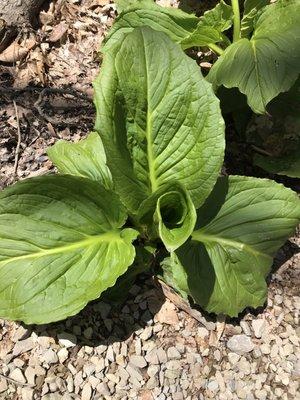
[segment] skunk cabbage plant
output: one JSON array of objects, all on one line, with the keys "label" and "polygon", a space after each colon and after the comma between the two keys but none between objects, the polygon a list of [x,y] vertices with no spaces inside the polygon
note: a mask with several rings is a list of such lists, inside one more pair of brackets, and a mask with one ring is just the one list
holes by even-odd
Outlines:
[{"label": "skunk cabbage plant", "polygon": [[58,169],[58,174],[26,179],[0,192],[0,317],[40,324],[60,320],[78,313],[89,301],[99,298],[101,294],[138,268],[136,259],[143,249],[162,249],[166,257],[152,272],[162,274],[163,279],[183,296],[191,298],[207,311],[235,316],[247,306],[256,307],[265,303],[267,290],[266,279],[276,252],[294,230],[300,219],[300,203],[296,193],[270,180],[238,176],[220,176],[224,153],[224,125],[218,100],[213,91],[211,84],[204,79],[197,66],[167,34],[148,27],[138,27],[118,37],[105,53],[101,72],[94,84],[97,115],[94,130],[87,138],[75,144],[60,141],[49,149],[49,156]]}]

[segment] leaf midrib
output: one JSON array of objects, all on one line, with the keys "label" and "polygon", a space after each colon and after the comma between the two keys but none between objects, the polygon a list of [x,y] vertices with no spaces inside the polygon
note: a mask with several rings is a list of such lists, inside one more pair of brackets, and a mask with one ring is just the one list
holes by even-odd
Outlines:
[{"label": "leaf midrib", "polygon": [[51,255],[62,253],[66,253],[85,247],[89,247],[99,243],[117,241],[122,241],[119,231],[111,231],[105,233],[93,236],[90,236],[86,239],[77,241],[77,242],[70,244],[49,249],[44,249],[40,251],[33,253],[15,257],[11,257],[0,262],[0,268],[8,264],[9,263],[19,261],[19,260],[34,259]]},{"label": "leaf midrib", "polygon": [[272,260],[272,257],[265,253],[263,253],[255,249],[251,246],[245,243],[244,243],[230,239],[225,238],[207,233],[200,230],[193,232],[192,237],[192,239],[205,243],[217,243],[225,247],[228,246],[232,247],[240,251],[245,251],[257,257],[262,257],[267,258]]},{"label": "leaf midrib", "polygon": [[145,66],[147,85],[147,108],[146,129],[147,151],[148,166],[149,172],[149,176],[151,187],[151,192],[153,193],[158,189],[158,184],[156,179],[155,164],[155,159],[153,150],[152,135],[152,115],[150,111],[150,103],[151,99],[150,92],[150,83],[147,59],[145,41],[143,37],[144,45],[144,56]]}]

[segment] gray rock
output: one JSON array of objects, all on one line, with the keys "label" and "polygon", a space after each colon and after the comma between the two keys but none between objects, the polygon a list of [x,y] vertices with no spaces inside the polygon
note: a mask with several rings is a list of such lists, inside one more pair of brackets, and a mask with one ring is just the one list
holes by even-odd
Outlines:
[{"label": "gray rock", "polygon": [[83,333],[84,337],[89,340],[92,338],[93,334],[93,328],[91,327],[89,327],[85,329]]},{"label": "gray rock", "polygon": [[239,335],[235,335],[230,338],[227,343],[227,346],[231,351],[241,355],[245,354],[252,351],[255,347],[253,343],[249,337],[243,334]]},{"label": "gray rock", "polygon": [[62,346],[68,348],[76,346],[77,342],[77,340],[76,336],[66,332],[63,332],[57,335],[59,343]]},{"label": "gray rock", "polygon": [[213,380],[211,382],[210,380],[207,386],[208,389],[213,392],[218,391],[219,387],[219,385],[217,381]]},{"label": "gray rock", "polygon": [[111,306],[105,302],[99,301],[99,302],[93,305],[93,307],[94,311],[99,312],[102,318],[102,319],[106,319],[108,316],[111,310]]}]

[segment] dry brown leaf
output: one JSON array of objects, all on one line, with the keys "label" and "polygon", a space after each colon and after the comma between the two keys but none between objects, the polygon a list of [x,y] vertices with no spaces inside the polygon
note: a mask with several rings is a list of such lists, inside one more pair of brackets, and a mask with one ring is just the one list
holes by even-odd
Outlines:
[{"label": "dry brown leaf", "polygon": [[18,43],[14,42],[4,50],[0,55],[0,60],[1,62],[12,63],[19,61],[27,55],[30,49],[20,46]]},{"label": "dry brown leaf", "polygon": [[3,51],[0,55],[0,60],[1,62],[12,63],[19,61],[25,57],[31,49],[35,46],[36,42],[34,38],[25,39],[23,44],[19,44],[18,42],[14,42]]},{"label": "dry brown leaf", "polygon": [[54,43],[62,39],[66,34],[68,30],[69,26],[66,24],[62,22],[54,27],[49,37],[49,41]]}]

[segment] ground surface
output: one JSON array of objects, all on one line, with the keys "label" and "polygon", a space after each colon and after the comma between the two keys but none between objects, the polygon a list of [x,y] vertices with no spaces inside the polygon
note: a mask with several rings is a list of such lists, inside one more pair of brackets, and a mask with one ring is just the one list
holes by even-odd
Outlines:
[{"label": "ground surface", "polygon": [[[115,308],[101,301],[91,304],[77,316],[56,324],[36,327],[0,320],[0,399],[32,400],[91,399],[191,400],[212,398],[221,400],[240,399],[252,400],[299,399],[300,362],[299,355],[299,318],[300,300],[299,287],[300,257],[297,249],[300,239],[295,237],[279,252],[276,263],[277,270],[271,277],[267,307],[254,313],[246,313],[241,319],[228,321],[196,313],[196,319],[182,310],[180,301],[166,300],[161,290],[147,277],[141,278],[132,289],[128,300],[121,308]],[[53,168],[46,155],[46,148],[60,138],[77,141],[92,128],[94,115],[91,82],[99,68],[98,47],[115,16],[114,5],[107,0],[58,0],[50,3],[50,8],[41,13],[41,26],[35,35],[24,32],[20,37],[20,44],[27,55],[20,61],[17,49],[9,56],[16,58],[14,63],[0,65],[0,188],[25,177],[43,174]],[[184,7],[191,6],[193,1],[186,1]],[[244,164],[242,173],[247,173],[248,166]],[[173,2],[163,0],[161,4],[168,5]],[[229,162],[226,167],[235,169]],[[291,186],[298,188],[294,181]]]}]

